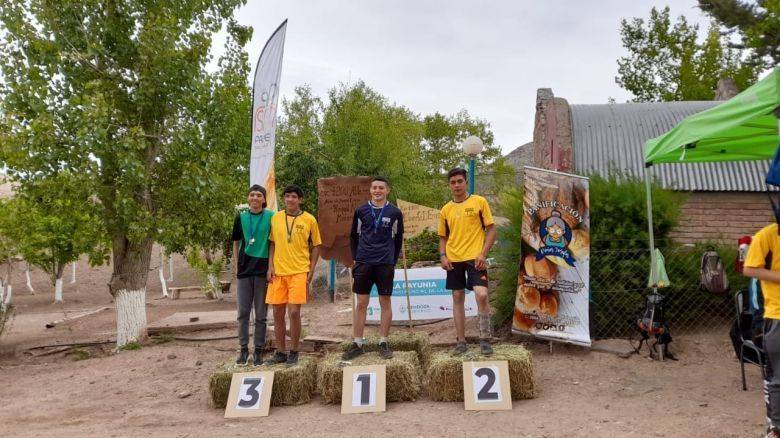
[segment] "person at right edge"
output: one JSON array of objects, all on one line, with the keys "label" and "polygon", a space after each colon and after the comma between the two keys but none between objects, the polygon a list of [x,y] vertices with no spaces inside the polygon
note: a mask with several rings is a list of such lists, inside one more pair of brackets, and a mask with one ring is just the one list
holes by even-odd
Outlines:
[{"label": "person at right edge", "polygon": [[[766,353],[767,360],[765,372],[764,390],[767,403],[767,416],[768,426],[767,437],[780,438],[780,257],[774,255],[780,254],[780,236],[777,223],[766,226],[752,238],[744,264],[743,275],[760,280],[764,301],[764,324],[763,347]],[[776,368],[779,373],[773,373]]]},{"label": "person at right edge", "polygon": [[456,331],[456,346],[452,354],[461,355],[468,351],[465,335],[465,289],[474,291],[478,309],[480,341],[480,350],[483,355],[488,356],[494,353],[489,341],[492,336],[488,295],[487,255],[496,239],[496,230],[490,208],[485,198],[467,193],[468,175],[466,169],[454,168],[448,172],[448,184],[453,198],[441,209],[438,228],[440,260],[442,268],[446,270],[446,288],[453,291],[453,314]]}]

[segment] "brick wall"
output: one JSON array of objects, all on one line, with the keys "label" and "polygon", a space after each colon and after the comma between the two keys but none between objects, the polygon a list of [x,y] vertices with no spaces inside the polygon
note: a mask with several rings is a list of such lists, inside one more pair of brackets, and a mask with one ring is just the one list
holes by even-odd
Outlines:
[{"label": "brick wall", "polygon": [[736,244],[736,240],[743,235],[752,235],[765,226],[775,221],[768,198],[767,193],[739,192],[692,192],[682,208],[680,222],[677,228],[671,233],[671,237],[681,243],[693,243],[710,240]]}]

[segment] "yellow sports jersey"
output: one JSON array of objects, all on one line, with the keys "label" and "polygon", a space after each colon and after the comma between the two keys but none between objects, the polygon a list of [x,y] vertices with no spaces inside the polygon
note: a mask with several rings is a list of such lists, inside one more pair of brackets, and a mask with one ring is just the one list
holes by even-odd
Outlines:
[{"label": "yellow sports jersey", "polygon": [[303,212],[297,216],[288,216],[284,210],[275,213],[271,221],[271,229],[269,238],[274,244],[273,266],[276,275],[290,275],[309,272],[310,268],[310,252],[309,245],[318,246],[322,243],[316,218],[309,213]]},{"label": "yellow sports jersey", "polygon": [[447,237],[446,251],[447,257],[451,262],[473,260],[481,253],[485,240],[485,233],[484,228],[494,224],[490,208],[485,198],[477,195],[470,195],[467,199],[458,203],[450,201],[440,211],[438,234],[443,237]]},{"label": "yellow sports jersey", "polygon": [[[772,224],[759,231],[753,238],[748,251],[745,261],[744,266],[754,268],[765,268],[766,260],[767,255],[771,252],[772,256],[771,266],[768,268],[773,271],[780,271],[780,236],[778,236],[778,224]],[[780,283],[771,282],[762,280],[760,281],[764,302],[764,317],[772,319],[780,319]]]}]

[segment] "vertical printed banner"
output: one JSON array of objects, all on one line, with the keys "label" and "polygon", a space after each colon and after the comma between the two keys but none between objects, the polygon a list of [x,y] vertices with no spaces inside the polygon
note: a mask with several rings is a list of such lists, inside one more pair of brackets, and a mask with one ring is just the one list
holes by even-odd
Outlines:
[{"label": "vertical printed banner", "polygon": [[267,208],[275,211],[277,207],[277,202],[275,182],[274,159],[276,120],[280,78],[286,32],[286,19],[270,37],[262,51],[256,67],[253,89],[253,108],[251,154],[250,165],[250,185],[259,184],[265,187],[268,195]]},{"label": "vertical printed banner", "polygon": [[513,322],[513,331],[531,334],[537,337],[589,346],[591,342],[589,331],[589,260],[590,254],[589,215],[589,179],[579,176],[529,167],[524,168],[524,212],[522,226],[523,247],[518,279],[518,285]]}]

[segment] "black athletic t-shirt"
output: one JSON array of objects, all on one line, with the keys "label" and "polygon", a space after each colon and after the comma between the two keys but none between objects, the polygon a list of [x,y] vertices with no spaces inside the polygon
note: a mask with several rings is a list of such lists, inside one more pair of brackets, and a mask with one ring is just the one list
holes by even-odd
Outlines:
[{"label": "black athletic t-shirt", "polygon": [[[240,241],[239,247],[237,267],[237,278],[244,278],[256,276],[266,276],[268,268],[268,259],[249,256],[244,250],[245,244],[240,215],[236,215],[233,226],[232,233],[232,241]],[[255,216],[259,216],[259,214],[249,213]],[[266,210],[266,214],[271,213]]]}]

